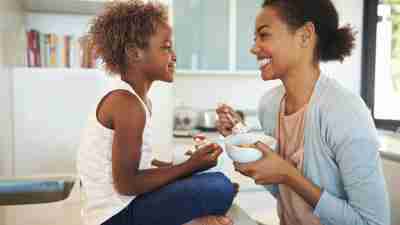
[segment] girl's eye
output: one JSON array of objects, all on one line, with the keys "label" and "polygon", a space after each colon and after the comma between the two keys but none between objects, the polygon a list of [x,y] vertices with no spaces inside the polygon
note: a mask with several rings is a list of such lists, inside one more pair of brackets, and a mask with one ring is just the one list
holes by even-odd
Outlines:
[{"label": "girl's eye", "polygon": [[170,46],[164,46],[161,48],[167,51],[173,50],[172,49],[172,47]]}]

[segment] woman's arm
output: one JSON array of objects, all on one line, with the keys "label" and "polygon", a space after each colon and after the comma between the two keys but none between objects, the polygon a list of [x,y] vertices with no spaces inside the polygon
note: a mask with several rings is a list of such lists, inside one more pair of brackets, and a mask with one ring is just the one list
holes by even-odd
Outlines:
[{"label": "woman's arm", "polygon": [[[314,213],[319,216],[323,224],[364,225],[386,225],[390,224],[390,214],[389,201],[380,158],[378,150],[379,146],[379,142],[377,132],[372,118],[368,109],[362,100],[358,96],[341,94],[325,101],[324,105],[321,109],[321,135],[322,139],[329,148],[331,154],[338,168],[340,176],[340,180],[345,193],[345,197],[340,198],[327,190],[323,191],[321,198],[316,207]],[[346,107],[337,107],[338,105]]]},{"label": "woman's arm", "polygon": [[308,204],[314,208],[315,208],[320,199],[322,194],[322,190],[308,179],[303,176],[300,172],[293,167],[292,168],[288,173],[284,183],[288,186],[305,200]]},{"label": "woman's arm", "polygon": [[303,198],[307,203],[313,207],[316,206],[321,196],[321,189],[315,185],[301,174],[296,168],[282,158],[265,144],[258,142],[256,145],[259,150],[263,153],[263,158],[255,162],[243,164],[235,163],[235,168],[241,173],[254,179],[256,184],[269,185],[273,184],[276,188],[276,184],[284,184],[288,186]]},{"label": "woman's arm", "polygon": [[388,197],[386,190],[383,172],[381,166],[381,161],[378,154],[376,142],[372,142],[368,140],[354,140],[353,142],[343,145],[336,156],[338,165],[347,199],[339,198],[325,190],[323,192],[320,200],[315,208],[314,213],[319,216],[323,224],[332,225],[336,224],[351,225],[390,225],[390,213]]}]

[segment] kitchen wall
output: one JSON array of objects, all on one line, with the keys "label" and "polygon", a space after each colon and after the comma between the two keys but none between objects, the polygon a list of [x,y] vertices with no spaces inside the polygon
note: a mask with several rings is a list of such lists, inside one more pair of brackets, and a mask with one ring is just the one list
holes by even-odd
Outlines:
[{"label": "kitchen wall", "polygon": [[[230,103],[237,107],[255,109],[259,99],[266,90],[277,84],[276,82],[263,82],[259,75],[249,74],[236,74],[232,75],[224,74],[211,74],[207,75],[194,73],[190,74],[181,74],[177,73],[175,80],[175,96],[185,104],[191,106],[202,109],[215,107],[218,102],[225,102]],[[360,92],[361,68],[362,36],[363,14],[363,0],[354,0],[350,1],[344,0],[333,0],[339,12],[341,25],[349,23],[358,33],[356,37],[356,47],[351,57],[347,58],[342,64],[338,63],[330,63],[322,65],[322,69],[329,75],[336,78],[340,83],[353,92],[359,94]]]},{"label": "kitchen wall", "polygon": [[12,175],[12,131],[13,127],[12,120],[13,120],[12,113],[12,92],[11,88],[12,84],[11,68],[17,65],[23,64],[24,58],[25,41],[24,40],[23,13],[18,1],[12,0],[1,0],[0,3],[0,100],[1,104],[0,117],[0,176],[5,175]]},{"label": "kitchen wall", "polygon": [[[23,15],[20,5],[14,0],[1,0],[0,3],[0,104],[1,102],[0,118],[0,176],[13,175],[13,140],[12,136],[13,130],[13,126],[11,86],[12,81],[11,72],[11,68],[16,65],[22,64],[23,60],[23,55],[22,55],[25,42],[20,39],[24,37],[23,20]],[[9,217],[10,217],[5,208],[0,207],[0,224],[6,224],[5,221],[10,221]]]}]

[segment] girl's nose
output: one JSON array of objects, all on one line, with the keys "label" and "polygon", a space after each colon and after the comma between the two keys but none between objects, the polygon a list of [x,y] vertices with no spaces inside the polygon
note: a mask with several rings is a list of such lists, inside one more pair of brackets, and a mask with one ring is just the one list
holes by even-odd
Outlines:
[{"label": "girl's nose", "polygon": [[172,55],[172,61],[176,62],[177,60],[177,58],[175,52],[173,52]]}]

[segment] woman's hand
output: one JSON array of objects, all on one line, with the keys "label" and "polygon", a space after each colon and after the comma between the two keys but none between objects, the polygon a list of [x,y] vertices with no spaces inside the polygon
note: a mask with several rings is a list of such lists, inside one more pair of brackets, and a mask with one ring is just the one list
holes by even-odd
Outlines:
[{"label": "woman's hand", "polygon": [[200,171],[206,170],[213,167],[217,165],[219,155],[223,152],[220,146],[214,143],[211,144],[208,144],[198,149],[194,152],[192,154],[190,158],[185,163],[189,164],[193,168],[195,172]]},{"label": "woman's hand", "polygon": [[250,177],[254,180],[256,184],[262,185],[275,184],[287,184],[289,176],[293,174],[298,172],[296,168],[282,158],[266,145],[260,142],[256,142],[256,147],[263,153],[263,157],[259,160],[249,163],[238,163],[234,162],[235,170],[246,176]]},{"label": "woman's hand", "polygon": [[218,117],[218,119],[216,123],[216,126],[219,132],[224,136],[228,136],[232,134],[232,129],[237,123],[241,121],[241,119],[239,115],[233,110],[233,108],[225,104],[220,104],[216,110]]}]

